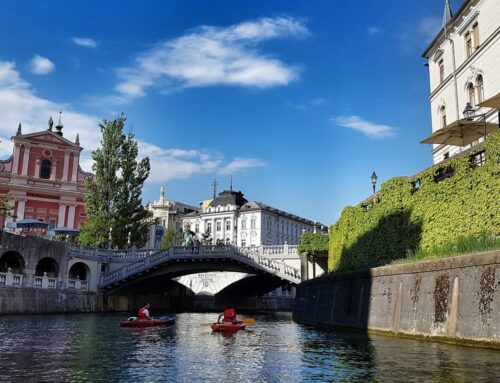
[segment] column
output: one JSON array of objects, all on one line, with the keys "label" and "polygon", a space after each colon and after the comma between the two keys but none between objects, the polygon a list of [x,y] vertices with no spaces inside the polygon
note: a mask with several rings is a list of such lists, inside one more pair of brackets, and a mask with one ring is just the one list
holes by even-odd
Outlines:
[{"label": "column", "polygon": [[62,180],[66,181],[68,177],[69,159],[69,152],[65,150],[64,155],[63,173]]},{"label": "column", "polygon": [[24,145],[24,153],[22,171],[22,175],[27,175],[29,159],[30,147],[32,146],[28,145]]},{"label": "column", "polygon": [[18,202],[17,210],[16,214],[17,216],[17,220],[21,220],[24,219],[25,209],[25,199],[19,199]]},{"label": "column", "polygon": [[20,145],[19,143],[15,143],[14,151],[13,166],[12,170],[12,174],[16,174],[18,173],[18,169],[20,152]]},{"label": "column", "polygon": [[68,213],[67,226],[70,228],[74,228],[75,212],[75,205],[69,205]]},{"label": "column", "polygon": [[75,154],[74,153],[73,162],[73,167],[71,176],[71,180],[72,182],[76,182],[77,180],[77,176],[79,159],[79,155]]},{"label": "column", "polygon": [[216,245],[216,221],[214,217],[212,220],[212,244]]},{"label": "column", "polygon": [[37,177],[39,177],[40,173],[40,159],[36,159],[35,166],[35,172],[34,176]]},{"label": "column", "polygon": [[57,169],[57,162],[55,159],[52,163],[51,169],[50,180],[54,180],[56,179]]},{"label": "column", "polygon": [[61,204],[60,202],[59,207],[59,213],[58,218],[57,227],[61,227],[65,225],[65,222],[66,204]]}]

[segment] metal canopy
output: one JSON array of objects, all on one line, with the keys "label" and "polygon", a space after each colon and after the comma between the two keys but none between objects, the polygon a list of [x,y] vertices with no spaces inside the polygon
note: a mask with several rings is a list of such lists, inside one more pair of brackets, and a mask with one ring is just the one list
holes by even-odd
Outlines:
[{"label": "metal canopy", "polygon": [[421,141],[421,143],[430,144],[442,144],[458,146],[465,146],[477,140],[498,129],[498,124],[489,122],[481,121],[457,120],[443,128],[436,131]]},{"label": "metal canopy", "polygon": [[486,107],[500,109],[500,93],[498,93],[498,94],[478,104],[479,107]]},{"label": "metal canopy", "polygon": [[24,219],[16,221],[16,227],[19,228],[45,228],[49,225],[47,223],[33,219]]},{"label": "metal canopy", "polygon": [[75,235],[80,233],[81,232],[77,229],[67,227],[63,226],[64,227],[60,227],[52,229],[56,234],[64,234]]}]

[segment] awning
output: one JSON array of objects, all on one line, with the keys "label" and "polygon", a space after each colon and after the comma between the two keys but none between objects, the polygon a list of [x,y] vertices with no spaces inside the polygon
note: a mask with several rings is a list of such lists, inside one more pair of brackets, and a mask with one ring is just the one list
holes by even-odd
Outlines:
[{"label": "awning", "polygon": [[80,233],[81,232],[77,229],[66,227],[58,227],[51,230],[57,234],[61,234],[76,235]]},{"label": "awning", "polygon": [[500,109],[500,93],[498,93],[498,94],[478,104],[479,107],[486,107]]},{"label": "awning", "polygon": [[47,223],[33,219],[24,219],[16,221],[16,227],[19,228],[45,228],[49,225]]},{"label": "awning", "polygon": [[481,121],[457,120],[443,128],[436,131],[421,141],[421,143],[430,144],[441,144],[459,146],[465,146],[491,133],[499,128],[498,124],[489,122]]}]

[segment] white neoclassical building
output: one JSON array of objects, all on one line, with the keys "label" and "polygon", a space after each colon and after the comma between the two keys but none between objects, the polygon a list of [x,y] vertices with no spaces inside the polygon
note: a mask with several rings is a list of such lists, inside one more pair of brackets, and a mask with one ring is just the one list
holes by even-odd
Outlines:
[{"label": "white neoclassical building", "polygon": [[285,244],[294,245],[299,244],[301,233],[326,232],[327,228],[321,224],[269,206],[260,202],[248,201],[240,191],[224,190],[214,200],[202,202],[202,210],[183,216],[183,227],[189,226],[191,231],[195,232],[198,239],[202,241],[203,233],[214,244],[232,244],[238,246],[279,245]]},{"label": "white neoclassical building", "polygon": [[[440,129],[453,122],[463,118],[463,112],[468,103],[476,110],[476,114],[484,114],[487,122],[498,122],[498,115],[495,110],[488,108],[478,108],[478,104],[500,92],[500,0],[465,0],[458,10],[453,14],[449,1],[445,0],[445,7],[442,28],[423,54],[428,61],[430,84],[430,99],[432,119],[432,132]],[[444,145],[433,145],[433,152],[434,164],[470,147],[470,145],[464,147]]]},{"label": "white neoclassical building", "polygon": [[163,236],[167,230],[172,229],[179,233],[179,237],[181,237],[182,229],[182,217],[187,214],[200,211],[199,208],[186,204],[166,199],[164,186],[161,186],[159,199],[147,205],[148,210],[152,212],[153,216],[157,221],[157,225],[152,225],[150,229],[149,241],[146,247],[153,248],[159,247]]}]

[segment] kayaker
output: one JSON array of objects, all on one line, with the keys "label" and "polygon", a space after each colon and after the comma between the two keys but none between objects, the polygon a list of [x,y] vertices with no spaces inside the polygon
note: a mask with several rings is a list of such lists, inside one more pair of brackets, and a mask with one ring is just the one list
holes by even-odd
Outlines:
[{"label": "kayaker", "polygon": [[236,319],[236,312],[232,306],[233,305],[229,304],[225,308],[223,313],[219,315],[217,323],[220,323],[221,318],[223,317],[222,322],[227,323],[231,323],[235,324],[238,323]]},{"label": "kayaker", "polygon": [[150,306],[149,302],[147,303],[146,303],[144,307],[140,308],[138,314],[138,319],[141,320],[149,320],[153,319],[149,316],[149,310]]}]

